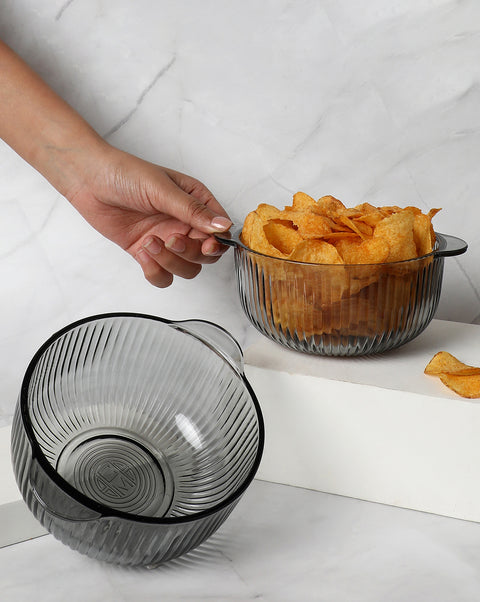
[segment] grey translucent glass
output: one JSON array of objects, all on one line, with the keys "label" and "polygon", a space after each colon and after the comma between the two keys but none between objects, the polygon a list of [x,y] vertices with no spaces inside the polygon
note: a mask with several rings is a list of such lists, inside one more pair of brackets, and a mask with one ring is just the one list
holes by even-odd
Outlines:
[{"label": "grey translucent glass", "polygon": [[221,241],[234,247],[237,287],[242,307],[249,320],[262,334],[279,343],[295,350],[312,354],[336,356],[351,356],[378,353],[398,347],[418,336],[428,325],[434,316],[440,299],[445,257],[464,253],[468,247],[464,241],[455,237],[438,234],[436,248],[432,253],[412,260],[366,265],[341,265],[302,263],[263,255],[246,247],[237,233],[229,237],[217,236]]},{"label": "grey translucent glass", "polygon": [[257,400],[243,373],[242,352],[232,337],[221,328],[205,321],[171,322],[150,316],[127,314],[110,314],[85,319],[58,332],[37,352],[26,372],[14,418],[12,440],[13,465],[19,487],[30,510],[52,534],[71,547],[94,558],[129,565],[155,565],[190,551],[211,535],[229,515],[255,475],[263,450],[263,421]]}]

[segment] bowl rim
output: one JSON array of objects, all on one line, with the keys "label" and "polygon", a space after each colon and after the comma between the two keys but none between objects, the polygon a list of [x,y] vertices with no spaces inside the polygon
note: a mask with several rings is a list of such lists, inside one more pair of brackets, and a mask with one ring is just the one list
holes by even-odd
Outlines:
[{"label": "bowl rim", "polygon": [[464,240],[454,236],[440,233],[435,230],[435,248],[430,252],[421,256],[403,260],[390,262],[368,263],[341,263],[337,264],[329,263],[315,263],[298,261],[286,258],[272,256],[252,249],[243,243],[241,239],[241,234],[242,228],[238,228],[231,232],[214,235],[218,241],[224,244],[273,261],[281,262],[293,265],[310,266],[317,266],[333,268],[355,268],[393,266],[411,264],[431,257],[436,258],[459,255],[467,251],[468,245]]},{"label": "bowl rim", "polygon": [[[60,489],[78,503],[100,515],[91,519],[96,520],[103,518],[120,518],[126,520],[156,525],[170,525],[192,523],[215,514],[227,507],[240,498],[253,480],[260,464],[263,454],[265,438],[265,429],[262,411],[256,395],[244,372],[240,372],[227,362],[221,353],[216,353],[243,383],[251,398],[256,413],[258,428],[258,441],[253,463],[248,473],[237,488],[224,500],[205,510],[188,515],[171,517],[154,517],[126,512],[112,508],[85,495],[63,478],[49,462],[43,452],[37,440],[30,420],[27,401],[29,388],[34,370],[40,358],[51,345],[69,331],[88,323],[108,318],[138,318],[155,321],[169,326],[182,323],[153,315],[136,312],[108,312],[85,317],[68,324],[51,335],[38,349],[28,364],[22,381],[18,403],[20,412],[21,423],[25,431],[30,447],[32,456],[27,471],[29,471],[33,462],[37,461],[45,472]],[[206,320],[196,320],[213,326],[223,329],[213,322]],[[209,344],[205,345],[214,353],[216,352]]]}]

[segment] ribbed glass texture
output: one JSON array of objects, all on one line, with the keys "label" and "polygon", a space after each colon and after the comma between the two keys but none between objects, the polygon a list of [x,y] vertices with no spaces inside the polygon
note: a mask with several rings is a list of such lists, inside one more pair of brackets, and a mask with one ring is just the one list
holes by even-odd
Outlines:
[{"label": "ribbed glass texture", "polygon": [[262,334],[287,347],[306,353],[333,356],[351,356],[378,353],[398,347],[419,335],[432,320],[439,302],[443,275],[443,258],[432,255],[412,260],[385,264],[357,265],[325,265],[301,263],[263,256],[238,245],[235,249],[235,263],[239,296],[244,311],[250,321]]},{"label": "ribbed glass texture", "polygon": [[228,335],[210,323],[173,323],[148,316],[114,314],[82,321],[58,333],[38,352],[26,373],[14,421],[12,448],[14,468],[21,491],[33,513],[60,540],[83,553],[102,560],[131,565],[155,565],[191,550],[212,534],[230,513],[256,472],[263,449],[263,422],[257,401],[236,358],[230,362],[225,351],[211,342],[225,339],[227,349],[236,349]]}]

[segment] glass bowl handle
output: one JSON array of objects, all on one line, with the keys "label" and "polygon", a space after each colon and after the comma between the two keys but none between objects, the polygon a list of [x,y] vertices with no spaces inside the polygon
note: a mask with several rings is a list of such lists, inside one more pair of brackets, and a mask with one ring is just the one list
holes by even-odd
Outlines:
[{"label": "glass bowl handle", "polygon": [[217,240],[221,243],[229,246],[236,247],[240,246],[243,247],[245,246],[241,241],[240,237],[242,229],[236,228],[232,232],[218,233],[214,235]]},{"label": "glass bowl handle", "polygon": [[66,520],[72,522],[97,520],[102,515],[87,508],[68,495],[57,485],[52,480],[46,473],[37,460],[33,457],[30,467],[28,475],[29,486],[34,497],[45,513],[54,519]]},{"label": "glass bowl handle", "polygon": [[185,320],[185,321],[172,322],[172,326],[192,335],[200,340],[214,351],[222,356],[239,374],[243,374],[244,370],[243,353],[239,344],[233,336],[227,331],[221,327],[208,321],[200,320]]},{"label": "glass bowl handle", "polygon": [[437,243],[438,241],[438,246],[434,253],[435,257],[443,257],[454,256],[459,255],[465,253],[468,247],[467,243],[463,240],[454,236],[438,233],[436,233]]}]

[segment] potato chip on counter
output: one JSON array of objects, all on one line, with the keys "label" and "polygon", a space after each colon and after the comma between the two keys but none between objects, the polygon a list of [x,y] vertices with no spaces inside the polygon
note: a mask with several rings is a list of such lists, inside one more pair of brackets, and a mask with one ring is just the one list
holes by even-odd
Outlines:
[{"label": "potato chip on counter", "polygon": [[403,208],[396,206],[375,207],[367,202],[348,209],[341,201],[330,195],[324,196],[317,200],[303,192],[297,192],[293,197],[293,203],[281,210],[264,202],[246,216],[241,235],[242,242],[251,249],[269,256],[307,263],[336,264],[375,264],[402,261],[421,257],[432,252],[435,244],[435,235],[432,225],[432,219],[440,209],[432,209],[426,214],[416,207],[410,206]]},{"label": "potato chip on counter", "polygon": [[432,358],[424,370],[425,374],[439,377],[442,383],[450,389],[462,397],[471,399],[480,398],[480,368],[465,364],[449,353],[445,351],[440,351]]}]

